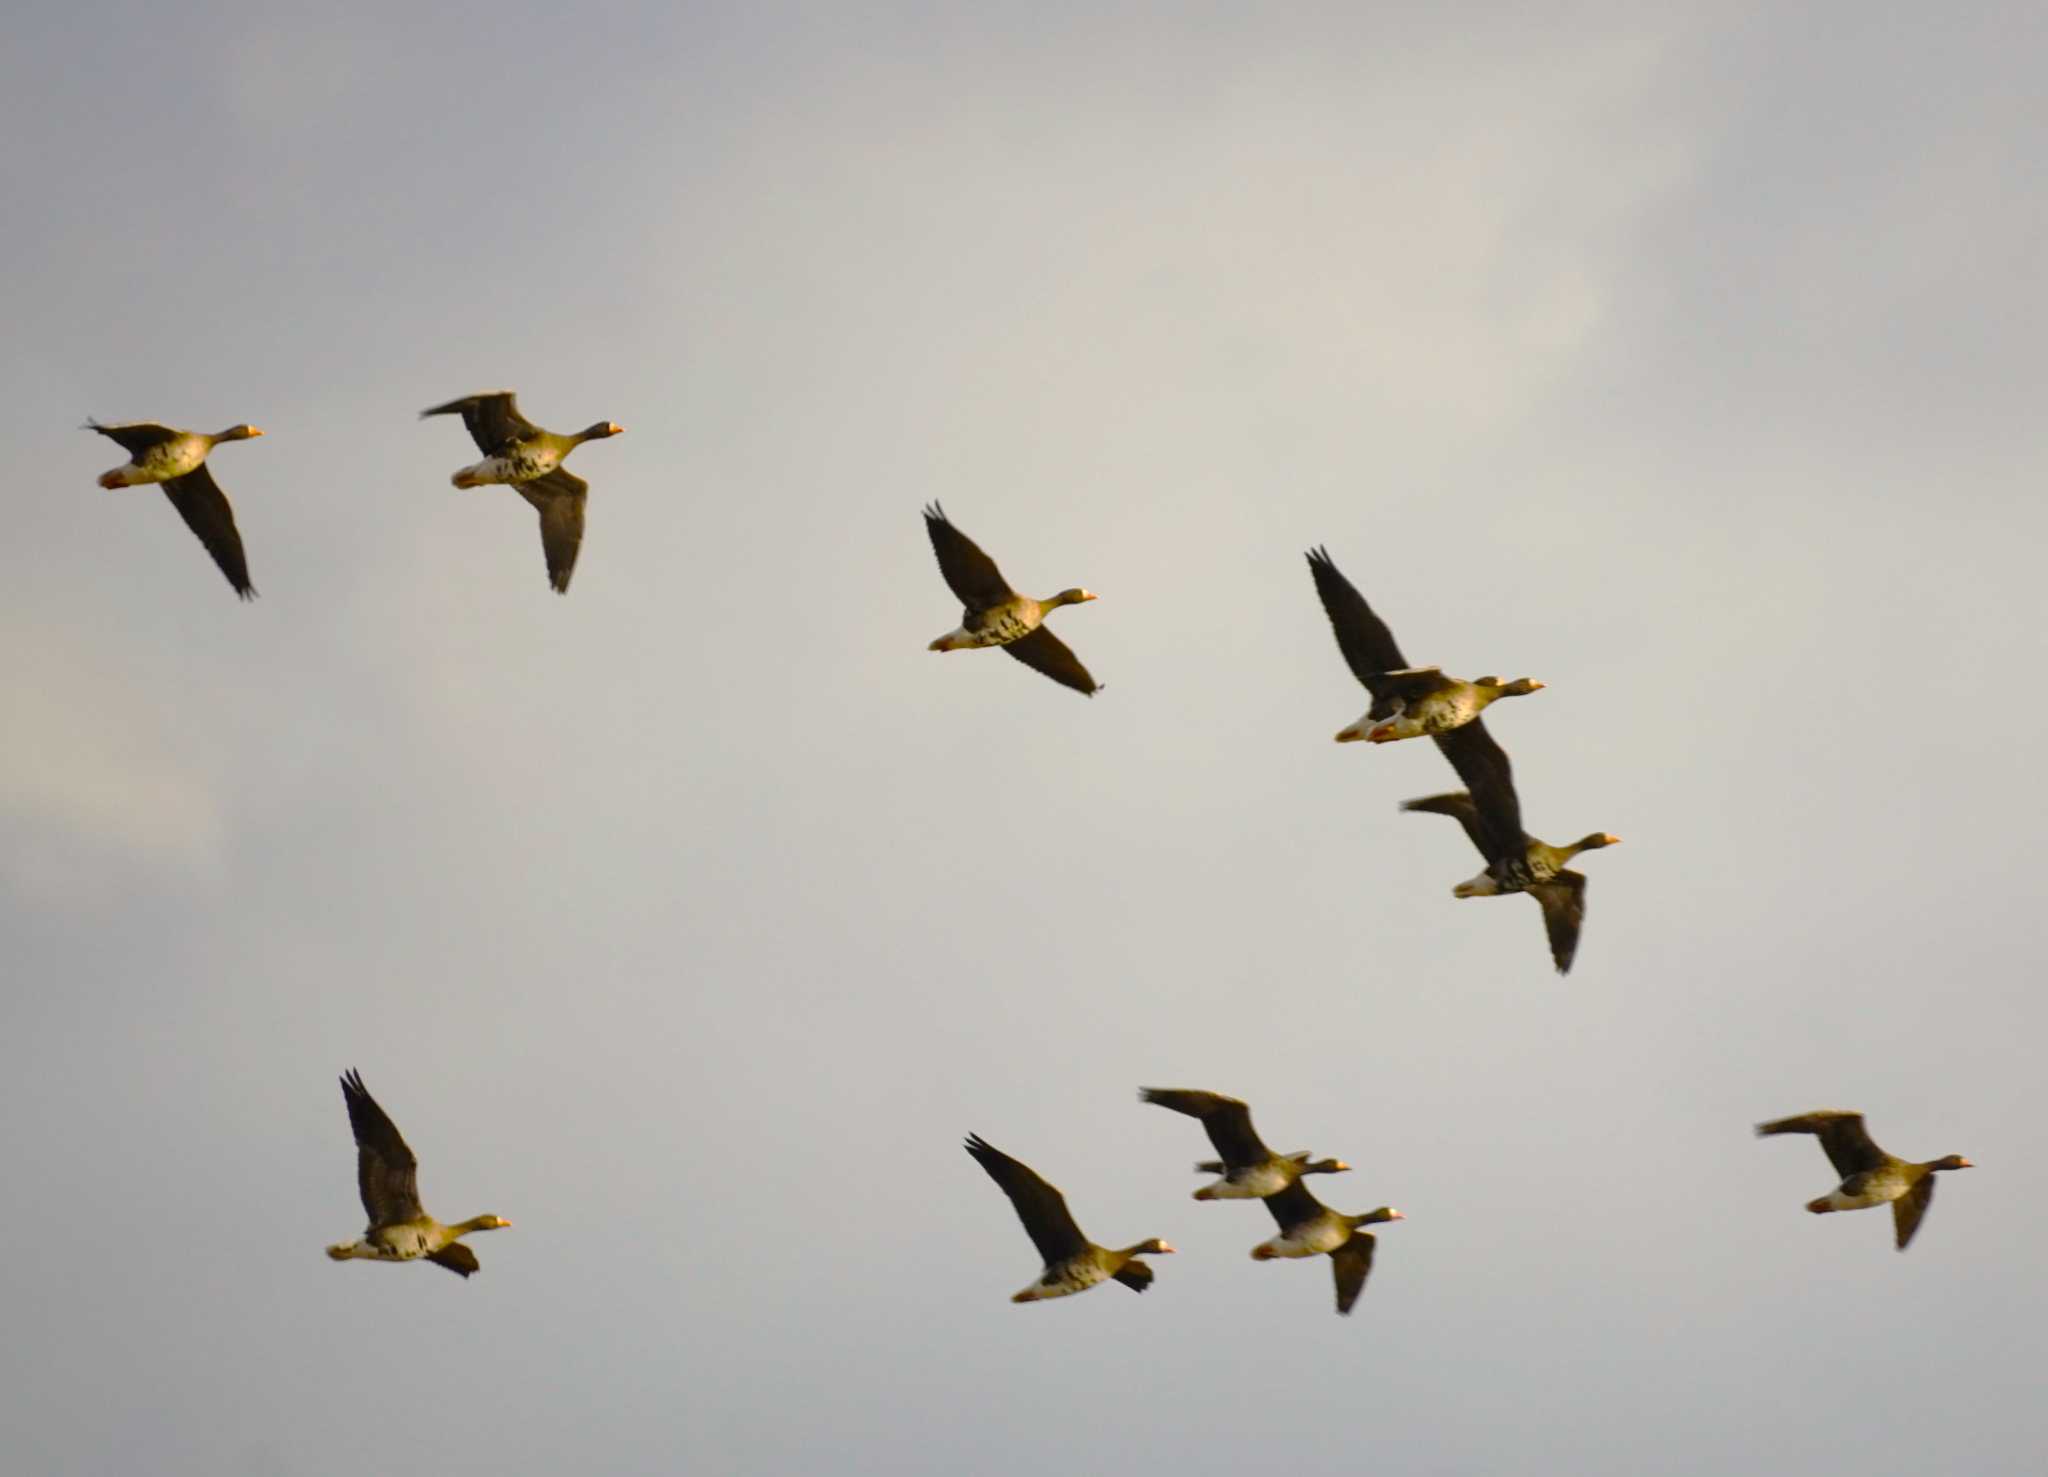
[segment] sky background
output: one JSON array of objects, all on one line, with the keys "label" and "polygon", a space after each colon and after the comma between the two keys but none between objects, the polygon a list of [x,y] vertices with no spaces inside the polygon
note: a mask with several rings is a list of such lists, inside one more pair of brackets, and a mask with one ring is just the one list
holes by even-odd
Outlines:
[{"label": "sky background", "polygon": [[[10,1248],[0,1260],[0,1466],[50,1474],[773,1473],[2035,1474],[2048,1448],[2041,856],[2044,247],[2044,13],[2025,6],[1019,5],[151,6],[31,5],[0,53],[9,531],[0,545],[0,1134]],[[1455,784],[1431,745],[1333,745],[1367,701],[1335,649],[1300,555],[1321,542],[1387,617],[1412,660],[1548,682],[1495,716],[1535,834],[1627,838],[1587,860],[1590,914],[1574,974],[1552,974],[1534,905],[1450,897],[1479,862],[1453,824],[1396,805]],[[1199,1126],[1134,1101],[1140,1083],[1245,1096],[1268,1140],[1359,1166],[1316,1187],[1340,1209],[1400,1206],[1356,1315],[1334,1317],[1327,1264],[1247,1261],[1271,1222],[1257,1206],[1193,1204]],[[532,514],[508,489],[453,490],[468,439],[420,407],[505,384],[545,426],[626,425],[575,459],[593,492],[573,594],[549,593]],[[474,1279],[322,1258],[363,1224],[337,1073],[355,1065],[418,1152],[430,1211],[510,1216]],[[1089,702],[994,654],[926,652],[958,620],[917,517],[933,497],[1032,594],[1082,583],[1103,597],[1053,622],[1108,690]],[[243,607],[157,492],[95,487],[120,451],[76,429],[86,415],[268,430],[216,455],[263,598]],[[958,1147],[970,1129],[1045,1173],[1097,1241],[1173,1240],[1153,1289],[1010,1307],[1038,1261],[1005,1200]],[[1904,1257],[1884,1215],[1805,1216],[1835,1178],[1811,1141],[1753,1139],[1757,1119],[1851,1106],[1903,1157],[1969,1154]]]}]

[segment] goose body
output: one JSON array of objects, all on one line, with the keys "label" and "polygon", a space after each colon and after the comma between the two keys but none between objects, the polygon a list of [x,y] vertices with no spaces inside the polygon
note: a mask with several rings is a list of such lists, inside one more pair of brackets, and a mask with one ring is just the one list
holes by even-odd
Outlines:
[{"label": "goose body", "polygon": [[[1484,805],[1468,792],[1457,792],[1404,801],[1402,810],[1449,815],[1456,818],[1489,864],[1485,870],[1453,888],[1454,897],[1464,898],[1525,893],[1539,902],[1554,963],[1559,974],[1569,973],[1584,920],[1586,877],[1566,865],[1579,853],[1620,843],[1619,838],[1608,833],[1592,833],[1569,846],[1555,847],[1520,832],[1518,806],[1509,822],[1497,811],[1489,827]],[[1497,837],[1506,826],[1519,835],[1519,845],[1501,847]]]},{"label": "goose body", "polygon": [[1861,1113],[1839,1110],[1821,1110],[1756,1125],[1758,1137],[1797,1133],[1816,1135],[1833,1168],[1844,1177],[1836,1189],[1807,1203],[1805,1208],[1814,1214],[1892,1206],[1896,1249],[1903,1251],[1911,1241],[1932,1200],[1936,1173],[1975,1167],[1960,1154],[1918,1163],[1900,1160],[1879,1148],[1869,1136]]},{"label": "goose body", "polygon": [[1296,1259],[1328,1254],[1332,1259],[1337,1313],[1350,1314],[1369,1274],[1376,1246],[1376,1237],[1362,1227],[1405,1218],[1402,1213],[1387,1206],[1359,1215],[1347,1215],[1325,1206],[1297,1180],[1264,1201],[1274,1218],[1280,1233],[1252,1248],[1253,1260]]},{"label": "goose body", "polygon": [[1020,1162],[989,1145],[973,1134],[965,1142],[966,1149],[1005,1193],[1045,1263],[1039,1277],[1011,1297],[1012,1303],[1027,1303],[1073,1295],[1112,1279],[1142,1294],[1153,1280],[1153,1270],[1136,1259],[1143,1256],[1172,1253],[1175,1249],[1157,1237],[1119,1250],[1093,1244],[1081,1233],[1058,1190]]},{"label": "goose body", "polygon": [[1351,1167],[1337,1159],[1313,1160],[1306,1151],[1282,1156],[1269,1150],[1252,1126],[1248,1105],[1237,1099],[1201,1090],[1140,1088],[1140,1100],[1199,1119],[1221,1159],[1196,1163],[1197,1172],[1217,1174],[1221,1178],[1194,1191],[1192,1198],[1202,1200],[1267,1198],[1308,1174],[1347,1172]]},{"label": "goose body", "polygon": [[422,418],[450,413],[460,415],[484,459],[455,471],[450,480],[458,488],[512,485],[538,512],[550,585],[559,593],[566,594],[583,536],[588,483],[566,470],[562,463],[580,444],[621,434],[625,428],[611,421],[598,422],[574,434],[551,433],[531,423],[519,411],[512,391],[498,391],[464,397],[421,412]]},{"label": "goose body", "polygon": [[1368,741],[1380,743],[1447,734],[1475,722],[1485,708],[1502,698],[1541,691],[1545,684],[1524,677],[1510,682],[1493,675],[1469,681],[1449,676],[1436,666],[1414,667],[1403,657],[1389,629],[1322,547],[1307,554],[1316,588],[1341,651],[1357,680],[1371,692],[1373,700],[1365,715],[1336,733],[1336,742]]},{"label": "goose body", "polygon": [[952,524],[936,502],[924,511],[928,535],[943,577],[963,606],[960,626],[929,643],[928,650],[940,652],[1001,647],[1013,657],[1059,683],[1091,697],[1100,687],[1072,651],[1043,624],[1047,613],[1061,606],[1096,600],[1095,594],[1076,586],[1040,601],[1018,593],[1004,578],[991,558]]},{"label": "goose body", "polygon": [[472,1232],[509,1227],[510,1222],[496,1215],[482,1215],[448,1226],[426,1213],[419,1200],[416,1183],[417,1160],[389,1117],[368,1093],[357,1072],[351,1070],[340,1079],[358,1152],[358,1185],[369,1224],[359,1239],[327,1247],[330,1259],[399,1262],[426,1259],[466,1277],[480,1269],[475,1253],[460,1243],[460,1238]]},{"label": "goose body", "polygon": [[99,486],[109,489],[157,484],[242,600],[254,599],[256,592],[250,579],[246,557],[231,506],[204,463],[217,444],[261,437],[263,431],[243,423],[211,435],[145,422],[109,424],[88,420],[86,428],[108,437],[130,453],[130,461],[100,475]]}]

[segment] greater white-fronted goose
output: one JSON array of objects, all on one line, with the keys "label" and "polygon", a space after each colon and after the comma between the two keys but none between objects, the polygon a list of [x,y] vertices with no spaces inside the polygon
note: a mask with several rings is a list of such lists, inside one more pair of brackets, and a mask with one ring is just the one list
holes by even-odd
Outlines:
[{"label": "greater white-fronted goose", "polygon": [[1816,1135],[1834,1170],[1844,1178],[1835,1190],[1806,1204],[1807,1211],[1817,1214],[1892,1205],[1896,1248],[1902,1252],[1914,1236],[1933,1197],[1936,1173],[1974,1167],[1970,1160],[1957,1154],[1921,1163],[1903,1161],[1881,1150],[1869,1136],[1861,1113],[1839,1110],[1821,1110],[1756,1125],[1758,1137],[1794,1133]]},{"label": "greater white-fronted goose", "polygon": [[566,594],[583,536],[588,484],[561,465],[572,450],[585,442],[620,435],[625,428],[611,421],[598,422],[575,434],[550,433],[536,426],[520,414],[512,391],[495,391],[464,397],[421,412],[422,417],[459,413],[485,459],[455,472],[450,480],[460,489],[500,483],[513,486],[538,512],[550,583],[557,592]]},{"label": "greater white-fronted goose", "polygon": [[939,652],[999,646],[1013,657],[1055,681],[1091,697],[1100,687],[1072,651],[1042,624],[1046,614],[1059,606],[1096,600],[1097,596],[1082,588],[1069,588],[1042,601],[1023,596],[1011,587],[992,560],[973,541],[952,524],[936,502],[924,510],[927,531],[943,577],[964,608],[960,627],[932,641],[927,649]]},{"label": "greater white-fronted goose", "polygon": [[100,475],[99,486],[109,489],[158,483],[183,520],[202,543],[239,597],[247,602],[256,596],[231,506],[204,463],[208,454],[216,444],[250,439],[265,434],[254,426],[240,423],[212,436],[153,423],[105,424],[89,419],[85,427],[113,440],[131,454],[129,462]]},{"label": "greater white-fronted goose", "polygon": [[[1552,846],[1520,832],[1519,810],[1510,783],[1504,794],[1512,809],[1494,803],[1491,828],[1486,821],[1487,806],[1475,802],[1472,794],[1457,792],[1405,801],[1402,810],[1449,815],[1457,819],[1488,864],[1485,870],[1452,889],[1457,898],[1525,893],[1540,903],[1554,965],[1561,975],[1571,968],[1584,920],[1586,877],[1566,866],[1578,853],[1619,843],[1620,838],[1608,833],[1592,833],[1565,847]],[[1520,836],[1520,845],[1502,849],[1495,837],[1510,833]],[[1502,793],[1497,782],[1487,793],[1496,798]]]},{"label": "greater white-fronted goose", "polygon": [[1387,1206],[1359,1215],[1346,1215],[1325,1206],[1298,1180],[1264,1199],[1281,1233],[1252,1249],[1252,1259],[1299,1258],[1327,1254],[1332,1258],[1337,1313],[1348,1315],[1361,1292],[1373,1262],[1376,1238],[1361,1227],[1405,1218],[1402,1213]]},{"label": "greater white-fronted goose", "polygon": [[368,1093],[359,1074],[352,1069],[340,1079],[358,1153],[359,1192],[368,1218],[367,1229],[358,1241],[328,1246],[326,1255],[335,1260],[409,1261],[424,1258],[468,1278],[480,1268],[475,1254],[458,1240],[471,1232],[510,1227],[510,1221],[495,1215],[481,1215],[453,1225],[445,1225],[423,1211],[416,1188],[416,1159],[390,1118]]},{"label": "greater white-fronted goose", "polygon": [[1011,1297],[1018,1304],[1068,1296],[1112,1279],[1142,1294],[1154,1279],[1153,1269],[1134,1259],[1146,1255],[1171,1253],[1175,1249],[1157,1237],[1117,1251],[1091,1243],[1080,1231],[1058,1190],[1025,1165],[971,1134],[964,1144],[969,1153],[1006,1194],[1046,1265],[1039,1279]]},{"label": "greater white-fronted goose", "polygon": [[1337,742],[1364,740],[1381,743],[1428,735],[1440,737],[1476,722],[1481,711],[1499,698],[1530,694],[1546,685],[1524,677],[1508,682],[1494,675],[1467,681],[1445,675],[1437,666],[1415,668],[1403,657],[1388,627],[1373,611],[1351,581],[1339,571],[1324,548],[1319,547],[1306,554],[1314,581],[1341,651],[1356,678],[1371,692],[1373,701],[1365,716],[1335,734]]},{"label": "greater white-fronted goose", "polygon": [[1348,1171],[1351,1166],[1334,1158],[1312,1159],[1307,1151],[1281,1156],[1270,1151],[1253,1128],[1247,1103],[1232,1097],[1201,1090],[1140,1088],[1140,1100],[1199,1119],[1221,1159],[1196,1163],[1195,1171],[1222,1176],[1214,1183],[1194,1190],[1192,1198],[1199,1200],[1267,1198],[1307,1174],[1328,1174]]}]

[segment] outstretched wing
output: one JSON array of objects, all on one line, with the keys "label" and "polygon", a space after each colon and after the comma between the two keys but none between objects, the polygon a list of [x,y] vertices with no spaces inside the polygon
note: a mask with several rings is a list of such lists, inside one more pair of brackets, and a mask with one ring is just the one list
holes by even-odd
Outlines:
[{"label": "outstretched wing", "polygon": [[371,1228],[415,1220],[423,1213],[416,1187],[416,1159],[390,1118],[368,1093],[358,1072],[352,1069],[340,1079],[358,1152],[359,1191]]},{"label": "outstretched wing", "polygon": [[1486,838],[1481,828],[1476,810],[1468,793],[1460,791],[1408,800],[1401,804],[1402,811],[1434,813],[1450,816],[1458,820],[1468,837],[1484,857],[1486,853]]},{"label": "outstretched wing", "polygon": [[1574,957],[1585,914],[1586,877],[1572,870],[1563,870],[1547,881],[1533,886],[1527,891],[1541,906],[1552,957],[1558,974],[1568,974]]},{"label": "outstretched wing", "polygon": [[131,423],[105,424],[89,418],[85,427],[113,440],[133,456],[138,455],[151,447],[175,438],[183,433],[174,428],[155,423]]},{"label": "outstretched wing", "polygon": [[1368,1232],[1356,1229],[1347,1241],[1330,1254],[1335,1284],[1336,1310],[1340,1315],[1349,1315],[1361,1292],[1370,1272],[1376,1248],[1376,1237]]},{"label": "outstretched wing", "polygon": [[1854,1175],[1883,1167],[1888,1157],[1869,1137],[1861,1113],[1838,1110],[1818,1110],[1813,1112],[1759,1124],[1756,1131],[1759,1136],[1806,1132],[1818,1136],[1824,1151],[1838,1174],[1845,1180]]},{"label": "outstretched wing", "polygon": [[1266,1163],[1274,1157],[1253,1129],[1247,1103],[1218,1093],[1196,1090],[1141,1088],[1140,1095],[1142,1101],[1198,1118],[1227,1169],[1246,1168]]},{"label": "outstretched wing", "polygon": [[488,456],[500,454],[512,444],[538,434],[539,429],[518,411],[514,393],[508,390],[467,396],[421,412],[421,418],[443,414],[459,414],[480,451]]},{"label": "outstretched wing", "polygon": [[965,1142],[966,1149],[1006,1194],[1045,1263],[1049,1266],[1086,1251],[1090,1244],[1078,1228],[1060,1192],[1024,1164],[994,1148],[973,1134]]},{"label": "outstretched wing", "polygon": [[1322,1214],[1326,1207],[1297,1179],[1273,1195],[1265,1197],[1263,1203],[1271,1213],[1283,1235],[1296,1227]]},{"label": "outstretched wing", "polygon": [[1046,627],[1042,624],[1027,635],[1001,647],[1012,657],[1057,682],[1091,697],[1100,687],[1070,649]]},{"label": "outstretched wing", "polygon": [[1491,867],[1513,869],[1526,882],[1525,837],[1508,757],[1486,729],[1483,719],[1477,718],[1457,728],[1431,737],[1464,782],[1473,807],[1476,827],[1473,837]]},{"label": "outstretched wing", "polygon": [[241,599],[252,600],[256,593],[250,579],[245,555],[229,502],[204,463],[193,471],[159,484],[188,527],[199,539]]},{"label": "outstretched wing", "polygon": [[515,485],[520,494],[537,510],[550,582],[556,592],[566,594],[583,536],[588,483],[560,466],[544,475]]},{"label": "outstretched wing", "polygon": [[1016,594],[993,562],[976,543],[951,523],[939,503],[935,502],[923,511],[928,534],[940,569],[950,589],[968,611],[979,614],[1016,598]]},{"label": "outstretched wing", "polygon": [[1898,1250],[1903,1251],[1912,1239],[1932,1200],[1937,1176],[1933,1173],[1926,1173],[1905,1195],[1891,1203],[1895,1225],[1895,1243]]},{"label": "outstretched wing", "polygon": [[466,1279],[480,1269],[480,1263],[474,1252],[461,1242],[452,1242],[439,1251],[429,1255],[426,1259],[456,1273]]},{"label": "outstretched wing", "polygon": [[1409,669],[1387,625],[1376,615],[1351,581],[1337,569],[1324,547],[1309,550],[1307,556],[1316,588],[1344,658],[1357,679],[1379,698],[1383,684],[1378,681],[1382,674]]}]

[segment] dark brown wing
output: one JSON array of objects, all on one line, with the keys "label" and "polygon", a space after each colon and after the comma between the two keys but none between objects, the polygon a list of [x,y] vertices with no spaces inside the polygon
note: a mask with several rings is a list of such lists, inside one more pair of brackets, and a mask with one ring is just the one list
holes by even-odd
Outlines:
[{"label": "dark brown wing", "polygon": [[551,584],[558,593],[566,593],[579,551],[584,528],[587,482],[559,467],[548,473],[514,486],[539,513],[542,541]]},{"label": "dark brown wing", "polygon": [[175,438],[183,433],[176,429],[155,423],[137,423],[105,424],[89,418],[85,427],[113,440],[133,456],[138,455],[151,447]]},{"label": "dark brown wing", "polygon": [[540,429],[519,413],[513,391],[497,391],[464,397],[421,412],[421,418],[443,414],[459,414],[480,451],[488,456],[497,455],[513,444],[538,434]]},{"label": "dark brown wing", "polygon": [[1155,1274],[1152,1268],[1134,1257],[1112,1275],[1114,1280],[1136,1292],[1144,1293],[1153,1281]]},{"label": "dark brown wing", "polygon": [[1759,1136],[1806,1132],[1818,1136],[1824,1151],[1838,1174],[1845,1180],[1854,1175],[1884,1167],[1889,1157],[1869,1138],[1861,1113],[1838,1110],[1818,1110],[1813,1112],[1759,1124],[1756,1131]]},{"label": "dark brown wing", "polygon": [[1340,1315],[1349,1315],[1363,1288],[1371,1269],[1376,1247],[1376,1237],[1368,1232],[1355,1229],[1350,1239],[1330,1254],[1335,1284],[1336,1310]]},{"label": "dark brown wing", "polygon": [[340,1079],[358,1152],[359,1191],[371,1228],[413,1221],[423,1214],[416,1187],[416,1159],[392,1121],[368,1093],[358,1073],[352,1069]]},{"label": "dark brown wing", "polygon": [[1048,1267],[1086,1251],[1090,1244],[1070,1214],[1061,1193],[1024,1164],[987,1144],[976,1135],[970,1135],[964,1144],[967,1150],[1010,1199],[1023,1225]]},{"label": "dark brown wing", "polygon": [[1559,974],[1568,973],[1574,957],[1585,914],[1586,877],[1574,871],[1564,869],[1548,881],[1534,885],[1527,891],[1541,906],[1552,958]]},{"label": "dark brown wing", "polygon": [[1247,1168],[1269,1162],[1274,1157],[1253,1129],[1247,1103],[1218,1093],[1196,1090],[1141,1088],[1140,1095],[1142,1101],[1198,1118],[1227,1169]]},{"label": "dark brown wing", "polygon": [[1431,737],[1464,782],[1474,808],[1477,830],[1474,838],[1492,868],[1515,868],[1526,881],[1526,837],[1524,833],[1509,758],[1487,730],[1481,718]]},{"label": "dark brown wing", "polygon": [[162,482],[161,487],[190,530],[198,537],[240,598],[249,601],[257,594],[250,580],[245,554],[228,500],[214,480],[204,462],[191,473]]},{"label": "dark brown wing", "polygon": [[1486,841],[1480,827],[1478,817],[1469,794],[1461,791],[1419,798],[1403,802],[1400,808],[1404,811],[1434,813],[1450,816],[1458,820],[1468,837],[1484,857],[1486,850]]},{"label": "dark brown wing", "polygon": [[474,1252],[461,1242],[452,1242],[441,1250],[430,1255],[427,1259],[456,1273],[466,1279],[480,1269],[480,1263]]},{"label": "dark brown wing", "polygon": [[968,611],[977,614],[1015,599],[1017,594],[1001,574],[994,562],[967,536],[951,524],[939,503],[935,502],[923,511],[928,534],[940,569],[950,589]]},{"label": "dark brown wing", "polygon": [[1378,697],[1382,694],[1378,679],[1381,674],[1409,668],[1386,624],[1371,609],[1360,592],[1335,565],[1324,547],[1309,550],[1307,556],[1316,588],[1341,651],[1354,676]]},{"label": "dark brown wing", "polygon": [[1326,1207],[1297,1179],[1275,1194],[1264,1198],[1263,1203],[1272,1214],[1280,1230],[1284,1234],[1323,1213]]},{"label": "dark brown wing", "polygon": [[1041,625],[1029,634],[1001,648],[1012,657],[1057,682],[1091,697],[1100,687],[1070,649],[1045,626]]},{"label": "dark brown wing", "polygon": [[1905,1195],[1892,1202],[1896,1249],[1903,1251],[1914,1236],[1932,1200],[1937,1176],[1933,1173],[1926,1173]]}]

